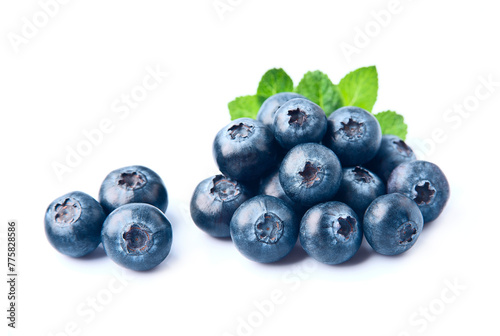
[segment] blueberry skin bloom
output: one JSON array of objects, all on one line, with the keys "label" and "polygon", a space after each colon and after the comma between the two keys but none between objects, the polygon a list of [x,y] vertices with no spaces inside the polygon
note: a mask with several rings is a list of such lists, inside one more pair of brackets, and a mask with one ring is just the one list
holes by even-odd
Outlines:
[{"label": "blueberry skin bloom", "polygon": [[379,149],[376,155],[366,166],[371,169],[386,183],[390,174],[398,165],[402,163],[416,160],[416,157],[412,149],[402,140],[398,136],[392,135],[383,135]]},{"label": "blueberry skin bloom", "polygon": [[265,177],[261,179],[259,186],[258,194],[273,196],[280,199],[284,201],[289,205],[293,207],[296,205],[286,194],[283,189],[279,180],[279,168],[273,171]]},{"label": "blueberry skin bloom", "polygon": [[299,223],[292,208],[283,201],[277,198],[266,195],[260,195],[252,198],[241,205],[234,214],[230,224],[230,231],[232,239],[239,252],[249,259],[258,262],[265,263],[269,263],[277,261],[283,258],[292,250],[296,243],[299,232]]},{"label": "blueberry skin bloom", "polygon": [[145,203],[153,205],[165,213],[168,205],[168,197],[167,190],[160,176],[150,169],[142,166],[128,166],[113,171],[107,175],[101,185],[99,193],[99,200],[107,215],[117,208],[125,204],[134,203]]},{"label": "blueberry skin bloom", "polygon": [[272,128],[273,124],[274,116],[276,112],[283,104],[292,99],[297,98],[306,98],[299,94],[291,92],[282,92],[273,95],[266,99],[261,106],[258,112],[256,119],[261,122],[268,127]]},{"label": "blueberry skin bloom", "polygon": [[241,204],[253,196],[248,189],[236,181],[221,175],[217,175],[206,179],[199,183],[192,196],[190,207],[191,216],[195,224],[202,230],[214,237],[230,237],[229,225],[234,212]]},{"label": "blueberry skin bloom", "polygon": [[287,196],[294,202],[304,206],[308,206],[332,200],[340,187],[342,176],[342,167],[335,153],[326,147],[315,143],[299,144],[291,149],[285,157],[280,167],[279,174],[280,183]]},{"label": "blueberry skin bloom", "polygon": [[135,203],[125,205],[113,211],[107,218],[104,223],[102,231],[102,241],[106,254],[115,262],[123,267],[137,271],[143,271],[151,269],[158,265],[166,258],[170,251],[172,242],[172,229],[170,223],[163,213],[157,208],[151,205],[143,203]]},{"label": "blueberry skin bloom", "polygon": [[418,207],[411,199],[401,194],[393,193],[378,197],[369,206],[365,213],[363,221],[363,229],[365,237],[372,248],[377,252],[384,255],[395,255],[400,254],[412,247],[417,240],[423,228],[423,217]]},{"label": "blueberry skin bloom", "polygon": [[47,208],[44,221],[46,236],[53,247],[61,253],[73,257],[81,257],[95,250],[101,241],[100,233],[106,216],[100,204],[92,197],[82,192],[76,191],[64,195],[54,200]]},{"label": "blueberry skin bloom", "polygon": [[248,118],[240,118],[233,121],[221,129],[215,137],[213,145],[213,155],[221,173],[238,181],[250,181],[258,179],[275,165],[277,154],[277,145],[271,130],[259,121]]},{"label": "blueberry skin bloom", "polygon": [[302,220],[300,226],[300,242],[305,251],[313,258],[325,264],[340,264],[350,259],[358,250],[361,244],[363,235],[361,224],[356,213],[348,206],[343,203],[334,201],[316,205],[307,211]]},{"label": "blueberry skin bloom", "polygon": [[342,182],[338,192],[335,198],[339,201],[345,203],[349,206],[362,218],[366,209],[374,199],[386,193],[386,187],[382,180],[377,175],[365,168],[358,166],[354,167],[344,168]]},{"label": "blueberry skin bloom", "polygon": [[289,149],[301,143],[316,142],[320,142],[324,137],[327,127],[327,119],[324,111],[316,104],[306,99],[301,98],[297,98],[288,101],[281,106],[276,113],[274,118],[273,127],[274,135],[279,144],[284,148]]},{"label": "blueberry skin bloom", "polygon": [[363,109],[357,107],[347,106],[339,109],[332,113],[328,119],[328,126],[326,134],[323,140],[323,144],[333,150],[337,155],[343,166],[351,166],[362,165],[372,159],[376,154],[380,146],[382,135],[381,128],[377,119],[370,113]]},{"label": "blueberry skin bloom", "polygon": [[389,178],[387,185],[387,193],[400,193],[415,201],[422,213],[425,223],[432,221],[438,217],[446,205],[450,195],[450,189],[449,184],[444,174],[438,166],[430,162],[419,160],[400,164],[399,166],[394,169]]}]

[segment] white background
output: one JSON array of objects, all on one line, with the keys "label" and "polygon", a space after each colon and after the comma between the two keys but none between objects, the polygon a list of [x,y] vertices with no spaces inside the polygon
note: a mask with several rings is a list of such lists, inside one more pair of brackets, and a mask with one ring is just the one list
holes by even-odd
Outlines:
[{"label": "white background", "polygon": [[[11,335],[106,335],[110,334],[233,335],[362,335],[392,335],[497,334],[499,309],[498,237],[500,232],[497,211],[499,181],[497,167],[500,83],[498,34],[500,27],[497,9],[490,0],[464,1],[401,0],[396,14],[391,14],[381,28],[372,15],[390,7],[390,0],[338,1],[310,1],[221,0],[232,8],[220,17],[211,0],[175,1],[69,1],[44,23],[39,1],[3,1],[0,6],[0,111],[2,259],[6,259],[5,236],[7,219],[19,220],[19,273],[18,328]],[[416,246],[401,257],[375,255],[365,243],[355,258],[341,267],[318,264],[297,248],[284,260],[273,265],[255,264],[239,254],[229,240],[213,239],[198,229],[190,219],[188,204],[196,183],[217,172],[210,149],[214,134],[229,121],[227,103],[239,95],[254,94],[261,75],[271,67],[283,67],[297,84],[304,72],[318,69],[327,73],[335,84],[350,70],[375,64],[379,72],[380,93],[374,112],[391,109],[403,114],[409,126],[409,144],[425,144],[419,156],[434,162],[444,170],[451,185],[451,199],[441,218],[426,226]],[[165,262],[151,272],[138,273],[124,270],[105,257],[101,248],[87,258],[72,259],[55,252],[44,235],[43,220],[45,209],[54,198],[77,189],[96,197],[102,180],[110,170],[133,164],[147,165],[163,177],[171,199],[167,214],[175,229],[172,250]],[[169,73],[128,115],[114,112],[113,105],[141,84],[149,67]],[[112,129],[59,179],[53,168],[54,163],[66,164],[67,153],[85,141],[84,132],[97,129],[102,121],[110,119]],[[9,39],[22,35],[26,20],[42,25],[16,48]],[[1,329],[6,330],[7,287],[1,282]],[[360,48],[347,58],[340,46],[347,44]],[[358,32],[371,28],[368,40],[362,41]],[[487,90],[481,80],[497,82]],[[452,110],[465,104],[464,115]],[[265,305],[266,315],[257,308]],[[5,261],[0,262],[5,275]]]}]

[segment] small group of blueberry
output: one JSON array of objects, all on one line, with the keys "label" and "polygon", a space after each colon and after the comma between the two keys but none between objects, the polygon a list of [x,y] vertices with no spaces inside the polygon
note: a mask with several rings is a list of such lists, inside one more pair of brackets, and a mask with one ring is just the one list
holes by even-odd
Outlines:
[{"label": "small group of blueberry", "polygon": [[327,264],[340,264],[350,259],[359,250],[363,236],[376,252],[386,255],[400,254],[414,245],[425,224],[437,218],[445,206],[449,197],[449,185],[442,171],[433,163],[417,160],[411,148],[399,136],[383,135],[378,121],[372,114],[359,107],[347,106],[334,111],[328,118],[319,106],[302,96],[294,93],[279,93],[265,100],[257,115],[257,119],[241,118],[234,120],[219,131],[213,143],[213,154],[221,174],[206,179],[197,186],[192,197],[190,208],[193,221],[202,230],[215,237],[231,237],[237,249],[250,260],[266,263],[278,261],[287,255],[299,240],[302,247],[314,259]]},{"label": "small group of blueberry", "polygon": [[171,224],[164,214],[168,205],[168,197],[167,190],[160,176],[150,169],[142,166],[130,166],[115,170],[108,174],[101,185],[99,193],[99,202],[89,195],[79,191],[71,192],[56,199],[48,206],[45,216],[45,229],[47,237],[52,246],[60,252],[71,257],[82,257],[94,251],[101,242],[106,254],[116,263],[131,270],[142,271],[152,269],[163,261],[169,254],[172,242],[172,229]]}]

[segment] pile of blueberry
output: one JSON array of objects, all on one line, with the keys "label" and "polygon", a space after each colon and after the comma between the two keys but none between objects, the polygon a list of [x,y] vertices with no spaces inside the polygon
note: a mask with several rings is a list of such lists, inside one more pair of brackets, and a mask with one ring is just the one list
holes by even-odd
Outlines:
[{"label": "pile of blueberry", "polygon": [[300,244],[311,257],[326,264],[338,264],[349,260],[359,249],[363,236],[376,252],[386,255],[396,255],[408,250],[417,240],[425,223],[437,218],[445,206],[449,197],[449,185],[442,171],[433,163],[417,160],[411,148],[397,136],[383,135],[378,121],[372,114],[358,107],[343,107],[333,112],[328,118],[319,106],[300,95],[293,93],[279,93],[267,99],[260,108],[256,119],[242,118],[234,120],[219,131],[213,143],[213,154],[221,174],[206,179],[196,187],[190,205],[192,219],[199,228],[215,237],[230,237],[239,251],[249,259],[265,263],[278,261],[287,255],[300,237]]},{"label": "pile of blueberry", "polygon": [[87,194],[79,191],[71,192],[56,199],[48,206],[45,216],[45,229],[48,240],[59,252],[72,257],[82,257],[94,251],[101,242],[106,253],[113,261],[127,268],[139,271],[148,270],[160,264],[169,254],[172,242],[172,226],[164,214],[168,205],[168,197],[167,190],[161,178],[152,170],[142,166],[130,166],[115,170],[108,174],[101,185],[99,193],[99,202]]}]

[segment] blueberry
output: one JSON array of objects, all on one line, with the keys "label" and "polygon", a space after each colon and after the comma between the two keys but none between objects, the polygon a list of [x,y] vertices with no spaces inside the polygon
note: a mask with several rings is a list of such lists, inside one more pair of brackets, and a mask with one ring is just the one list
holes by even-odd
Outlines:
[{"label": "blueberry", "polygon": [[292,208],[283,201],[277,198],[266,195],[259,195],[245,202],[238,208],[234,214],[230,224],[230,231],[232,239],[236,247],[245,257],[256,262],[267,263],[278,261],[287,255],[295,245],[298,237],[299,229],[299,223]]},{"label": "blueberry", "polygon": [[388,255],[395,255],[400,254],[412,247],[417,240],[423,228],[423,217],[417,205],[411,199],[401,194],[393,193],[378,197],[369,206],[365,213],[363,221],[363,231],[368,242],[375,251],[381,254]]},{"label": "blueberry", "polygon": [[170,223],[163,213],[157,208],[151,205],[143,203],[134,203],[124,205],[113,211],[107,218],[104,223],[102,231],[102,243],[107,255],[115,262],[124,267],[137,271],[142,271],[151,269],[158,265],[166,258],[170,251],[172,242],[172,229]]},{"label": "blueberry", "polygon": [[416,160],[416,157],[412,149],[402,140],[398,136],[392,135],[383,135],[382,138],[380,147],[376,155],[366,166],[371,169],[385,182],[386,182],[393,169],[397,167],[400,163]]},{"label": "blueberry", "polygon": [[363,109],[357,107],[347,106],[339,109],[332,113],[328,119],[328,125],[326,134],[323,140],[324,144],[335,152],[343,166],[351,166],[362,165],[372,159],[376,154],[380,146],[382,136],[380,124],[373,115]]},{"label": "blueberry", "polygon": [[251,198],[251,194],[249,190],[240,183],[222,175],[217,175],[206,179],[199,183],[192,196],[190,208],[191,216],[195,224],[202,230],[214,237],[230,237],[229,226],[233,213],[242,203]]},{"label": "blueberry", "polygon": [[450,195],[450,190],[448,182],[444,174],[438,166],[426,161],[418,160],[403,163],[396,167],[392,172],[388,180],[387,187],[388,193],[400,193],[415,201],[422,213],[425,223],[429,222],[435,219],[440,215],[446,204]]},{"label": "blueberry", "polygon": [[327,119],[323,110],[316,104],[304,98],[297,98],[288,101],[281,106],[276,113],[274,118],[273,127],[274,135],[279,144],[284,148],[289,149],[301,143],[315,142],[319,143],[325,135],[327,124]]},{"label": "blueberry", "polygon": [[334,152],[324,146],[315,143],[299,144],[291,149],[284,159],[280,167],[279,174],[280,183],[287,196],[293,201],[304,206],[308,206],[332,200],[339,188],[342,177],[342,167],[337,157]]},{"label": "blueberry", "polygon": [[106,216],[100,204],[92,197],[82,192],[76,191],[64,195],[54,200],[47,208],[44,221],[46,235],[51,245],[61,253],[73,257],[81,257],[95,250],[101,241],[100,233]]},{"label": "blueberry", "polygon": [[107,175],[101,185],[99,193],[99,200],[106,213],[110,213],[117,208],[125,204],[134,203],[147,203],[155,206],[165,213],[168,205],[168,196],[166,188],[160,176],[150,169],[142,166],[128,166],[113,171]]},{"label": "blueberry", "polygon": [[295,206],[295,204],[286,194],[283,189],[279,180],[279,169],[276,169],[262,179],[261,179],[258,192],[259,194],[273,196],[278,198],[284,201],[291,206]]},{"label": "blueberry", "polygon": [[340,264],[350,259],[358,250],[361,244],[363,235],[361,224],[356,213],[348,206],[343,203],[334,201],[316,205],[307,211],[302,220],[300,226],[300,242],[305,251],[313,258],[323,263],[330,264]]},{"label": "blueberry", "polygon": [[344,168],[342,182],[335,199],[348,205],[362,218],[366,209],[374,199],[386,193],[386,187],[382,180],[377,175],[365,168],[358,166],[355,167]]},{"label": "blueberry", "polygon": [[258,112],[256,119],[261,122],[265,125],[271,128],[273,124],[274,116],[277,110],[285,103],[290,99],[299,98],[306,98],[300,94],[289,92],[282,92],[273,95],[266,99],[261,106]]},{"label": "blueberry", "polygon": [[277,145],[271,130],[260,122],[249,118],[241,118],[233,121],[220,130],[216,136],[213,145],[213,155],[220,171],[225,175],[239,181],[250,181],[258,179],[265,173],[269,171],[276,164],[277,156]]}]

